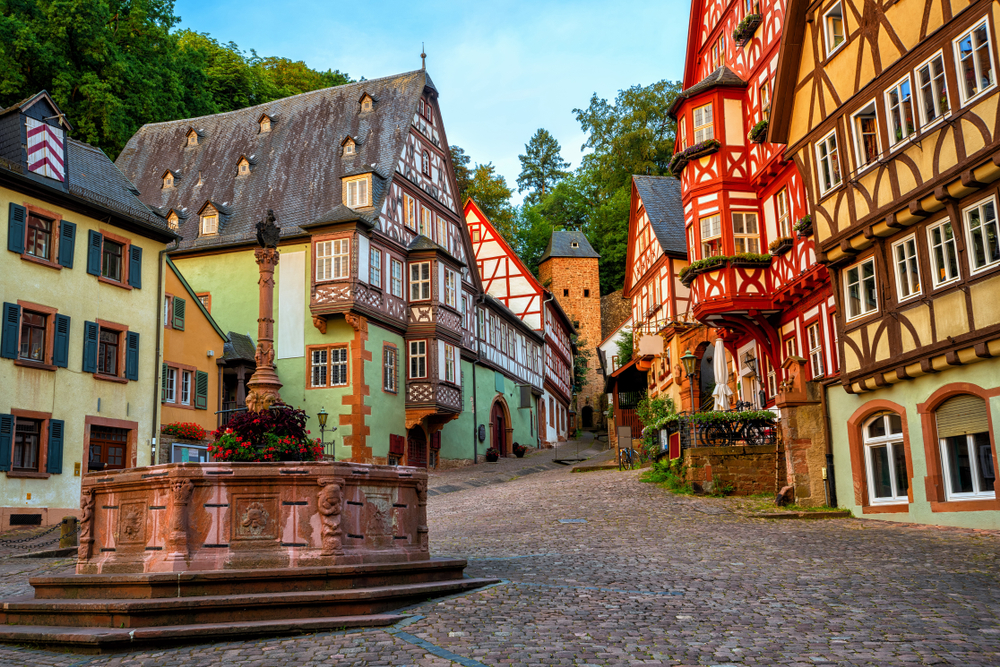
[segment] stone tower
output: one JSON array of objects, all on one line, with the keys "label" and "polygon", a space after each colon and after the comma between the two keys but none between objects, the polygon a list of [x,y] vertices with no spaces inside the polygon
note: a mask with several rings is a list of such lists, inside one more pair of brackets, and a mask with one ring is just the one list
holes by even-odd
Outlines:
[{"label": "stone tower", "polygon": [[543,285],[552,292],[561,307],[578,330],[578,354],[588,352],[586,382],[576,400],[577,426],[581,428],[597,427],[604,423],[604,385],[596,350],[601,340],[601,308],[599,270],[599,255],[591,246],[581,231],[556,231],[552,235],[539,264],[539,278]]}]

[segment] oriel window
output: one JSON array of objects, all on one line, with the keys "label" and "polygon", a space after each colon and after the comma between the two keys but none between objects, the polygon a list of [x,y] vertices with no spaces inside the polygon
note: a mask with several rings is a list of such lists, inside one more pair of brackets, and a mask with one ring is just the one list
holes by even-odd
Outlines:
[{"label": "oriel window", "polygon": [[409,346],[410,374],[410,378],[414,379],[427,378],[426,344],[425,340],[410,341]]},{"label": "oriel window", "polygon": [[410,301],[430,300],[431,296],[430,262],[420,262],[410,264]]},{"label": "oriel window", "polygon": [[698,107],[693,110],[694,135],[694,143],[697,144],[714,138],[713,111],[712,105],[710,104]]},{"label": "oriel window", "polygon": [[734,248],[736,253],[759,253],[759,235],[757,214],[752,212],[733,213]]}]

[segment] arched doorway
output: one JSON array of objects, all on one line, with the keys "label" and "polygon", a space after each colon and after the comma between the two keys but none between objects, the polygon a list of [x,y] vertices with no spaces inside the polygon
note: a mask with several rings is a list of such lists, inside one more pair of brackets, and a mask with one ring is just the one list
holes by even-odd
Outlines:
[{"label": "arched doorway", "polygon": [[410,429],[407,436],[407,457],[406,464],[410,466],[423,467],[427,467],[428,448],[426,434],[421,426],[417,425]]},{"label": "arched doorway", "polygon": [[593,421],[593,417],[594,411],[592,407],[588,405],[583,407],[581,411],[582,428],[592,428],[594,425]]},{"label": "arched doorway", "polygon": [[699,367],[699,398],[700,404],[695,408],[698,410],[712,410],[714,403],[714,399],[713,394],[716,384],[714,369],[714,363],[715,347],[707,344],[704,348]]},{"label": "arched doorway", "polygon": [[491,446],[497,450],[501,455],[506,456],[509,454],[508,439],[508,431],[511,430],[511,424],[508,416],[507,407],[503,398],[498,396],[493,405],[491,412]]}]

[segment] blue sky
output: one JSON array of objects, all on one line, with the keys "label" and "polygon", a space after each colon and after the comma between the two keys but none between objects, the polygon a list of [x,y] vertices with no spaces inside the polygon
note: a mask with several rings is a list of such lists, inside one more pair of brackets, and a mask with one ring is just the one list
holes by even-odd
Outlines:
[{"label": "blue sky", "polygon": [[304,61],[313,69],[340,69],[355,78],[375,78],[420,68],[421,41],[426,44],[428,70],[440,93],[440,103],[449,142],[463,147],[475,162],[493,162],[515,192],[520,165],[518,158],[531,135],[542,126],[551,132],[563,147],[563,157],[575,167],[579,162],[584,136],[571,110],[588,106],[592,93],[612,100],[619,89],[682,77],[689,5],[685,0],[633,1],[627,5],[608,2],[409,2],[352,3],[292,0],[281,3],[248,3],[244,0],[177,0],[175,7],[183,27],[206,32],[223,42],[234,41],[244,50],[254,49],[262,56],[281,56]]}]

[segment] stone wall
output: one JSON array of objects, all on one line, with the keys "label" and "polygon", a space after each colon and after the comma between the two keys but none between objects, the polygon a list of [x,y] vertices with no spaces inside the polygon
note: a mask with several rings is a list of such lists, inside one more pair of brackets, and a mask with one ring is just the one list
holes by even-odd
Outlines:
[{"label": "stone wall", "polygon": [[794,356],[787,359],[783,364],[787,379],[781,384],[776,402],[781,414],[780,422],[781,438],[784,445],[787,471],[786,484],[794,487],[795,504],[810,507],[822,506],[827,503],[825,484],[823,473],[826,467],[827,439],[825,424],[826,417],[821,400],[822,387],[818,383],[807,381],[804,369],[806,359]]},{"label": "stone wall", "polygon": [[685,450],[683,456],[686,472],[686,478],[698,492],[713,492],[716,483],[733,487],[731,495],[775,494],[778,490],[776,479],[784,484],[785,474],[784,458],[777,446],[746,446],[728,447],[696,447]]}]

